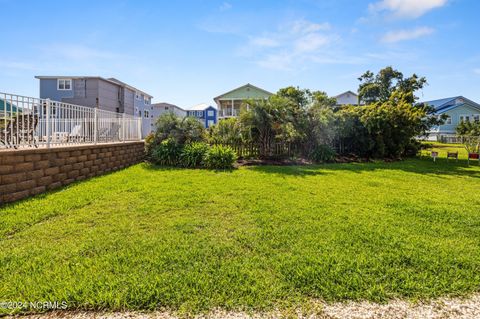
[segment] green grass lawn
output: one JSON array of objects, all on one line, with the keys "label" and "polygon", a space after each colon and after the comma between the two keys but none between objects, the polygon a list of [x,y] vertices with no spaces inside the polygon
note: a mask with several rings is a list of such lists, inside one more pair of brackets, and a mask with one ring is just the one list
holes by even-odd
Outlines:
[{"label": "green grass lawn", "polygon": [[447,295],[463,295],[480,291],[480,168],[476,165],[468,167],[465,161],[436,163],[424,158],[392,163],[336,164],[313,166],[271,167],[244,167],[234,171],[220,172],[204,170],[168,169],[140,164],[121,171],[75,184],[64,189],[0,208],[0,301],[67,301],[70,309],[154,309],[163,308],[196,313],[214,308],[254,310],[285,309],[297,305],[308,307],[309,301],[318,298],[329,301],[360,300],[384,301],[393,298],[423,299]]},{"label": "green grass lawn", "polygon": [[[458,152],[459,156],[459,159],[467,159],[468,155],[468,153],[463,144],[456,144],[438,143],[434,143],[431,145],[433,146],[421,151],[421,155],[430,157],[431,155],[431,151],[436,151],[439,153],[439,157],[436,159],[442,161],[446,161],[447,159],[447,152]],[[449,160],[452,161],[452,159]],[[432,143],[427,143],[430,144]]]}]

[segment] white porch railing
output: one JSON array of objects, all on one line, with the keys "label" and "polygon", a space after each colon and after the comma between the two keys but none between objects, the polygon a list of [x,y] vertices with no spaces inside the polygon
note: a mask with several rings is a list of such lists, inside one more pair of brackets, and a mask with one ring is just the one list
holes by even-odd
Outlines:
[{"label": "white porch railing", "polygon": [[218,117],[222,118],[225,117],[238,117],[240,114],[240,110],[238,109],[233,109],[233,110],[230,108],[225,108],[227,109],[222,109],[218,110]]},{"label": "white porch railing", "polygon": [[75,144],[91,144],[107,142],[136,141],[141,140],[141,118],[131,115],[106,111],[100,109],[43,99],[22,96],[5,93],[0,93],[0,148],[14,148],[30,146],[34,147],[43,146],[48,147]]}]

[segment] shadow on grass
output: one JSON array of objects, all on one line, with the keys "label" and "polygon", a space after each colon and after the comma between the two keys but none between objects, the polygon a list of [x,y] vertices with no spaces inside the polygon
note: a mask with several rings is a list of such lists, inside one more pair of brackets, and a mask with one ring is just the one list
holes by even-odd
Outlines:
[{"label": "shadow on grass", "polygon": [[467,160],[451,161],[445,159],[441,159],[434,162],[430,157],[418,157],[405,160],[393,162],[383,162],[383,161],[364,163],[337,163],[316,165],[294,166],[252,166],[247,169],[259,172],[266,173],[302,177],[326,174],[330,174],[336,171],[347,171],[360,174],[361,173],[382,170],[402,171],[410,173],[435,176],[439,177],[446,176],[467,176],[476,178],[480,178],[480,168],[477,162],[472,162],[469,166]]},{"label": "shadow on grass", "polygon": [[202,167],[185,167],[167,166],[163,166],[146,162],[144,163],[144,167],[146,170],[155,171],[171,171],[200,170],[209,172],[224,173],[230,173],[234,172],[237,168],[221,169],[210,169]]}]

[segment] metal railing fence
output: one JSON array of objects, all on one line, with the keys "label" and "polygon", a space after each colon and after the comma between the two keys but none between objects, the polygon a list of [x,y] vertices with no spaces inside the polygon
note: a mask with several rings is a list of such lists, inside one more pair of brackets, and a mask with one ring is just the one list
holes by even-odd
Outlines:
[{"label": "metal railing fence", "polygon": [[107,142],[137,141],[141,139],[141,118],[132,115],[107,111],[101,109],[71,104],[52,100],[29,97],[0,92],[0,148],[14,148],[30,146],[34,147],[43,146],[48,147],[75,144],[91,144]]}]

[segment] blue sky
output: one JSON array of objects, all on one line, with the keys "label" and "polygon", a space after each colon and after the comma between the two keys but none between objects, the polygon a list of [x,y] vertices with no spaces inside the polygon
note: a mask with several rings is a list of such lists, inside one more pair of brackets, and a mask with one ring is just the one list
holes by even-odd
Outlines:
[{"label": "blue sky", "polygon": [[480,103],[480,1],[474,0],[313,0],[269,1],[265,0],[191,1],[34,1],[0,0],[2,16],[0,24],[0,91],[38,97],[38,80],[34,79],[34,75],[95,75],[117,78],[153,95],[155,102],[170,102],[186,108],[202,102],[212,103],[214,97],[248,82],[273,92],[290,85],[325,91],[332,96],[347,90],[357,90],[358,76],[367,70],[376,71],[390,64],[407,75],[414,73],[427,77],[429,84],[419,95],[424,99],[432,99],[461,94]]}]

